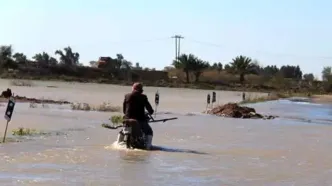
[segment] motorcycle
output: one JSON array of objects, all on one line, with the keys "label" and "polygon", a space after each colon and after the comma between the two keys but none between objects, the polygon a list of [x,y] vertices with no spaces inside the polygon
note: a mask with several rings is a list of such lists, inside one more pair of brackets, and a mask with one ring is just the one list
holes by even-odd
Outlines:
[{"label": "motorcycle", "polygon": [[[115,129],[122,128],[119,132],[118,136],[117,137],[117,142],[119,145],[123,145],[127,147],[125,148],[132,149],[146,149],[146,136],[139,125],[139,124],[136,120],[132,119],[124,119],[121,125],[115,126],[104,124],[101,126],[108,129]],[[172,120],[179,119],[176,117],[163,119],[155,120],[151,115],[147,114],[146,115],[146,119],[148,123],[164,122]]]}]

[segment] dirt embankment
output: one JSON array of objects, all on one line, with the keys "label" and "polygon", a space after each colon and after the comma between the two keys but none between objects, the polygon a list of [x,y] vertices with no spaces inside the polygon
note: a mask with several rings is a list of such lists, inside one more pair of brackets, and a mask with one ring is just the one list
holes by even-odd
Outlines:
[{"label": "dirt embankment", "polygon": [[315,95],[311,97],[311,101],[315,103],[326,104],[332,104],[332,95]]},{"label": "dirt embankment", "polygon": [[17,102],[35,103],[40,104],[71,104],[71,102],[65,101],[61,101],[63,100],[58,101],[47,99],[43,99],[29,98],[24,96],[14,95],[11,90],[12,89],[8,89],[4,91],[3,90],[0,96],[0,102],[8,102],[9,97],[15,98],[13,99]]},{"label": "dirt embankment", "polygon": [[229,103],[227,104],[215,107],[210,110],[207,111],[207,115],[208,114],[225,117],[239,118],[243,118],[262,119],[273,119],[277,116],[273,116],[269,115],[267,116],[257,113],[256,112],[254,108],[243,106],[239,106],[238,104],[234,103]]}]

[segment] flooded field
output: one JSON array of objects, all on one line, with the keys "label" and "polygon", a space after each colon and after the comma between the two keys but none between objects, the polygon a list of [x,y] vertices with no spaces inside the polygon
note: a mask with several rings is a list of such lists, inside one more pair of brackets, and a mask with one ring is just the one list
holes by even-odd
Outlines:
[{"label": "flooded field", "polygon": [[[49,135],[36,136],[18,143],[8,143],[0,145],[0,185],[158,185],[162,186],[171,185],[228,185],[271,186],[308,185],[321,186],[332,185],[332,147],[332,120],[332,106],[282,100],[251,105],[260,113],[280,115],[280,118],[273,120],[246,120],[214,117],[198,113],[205,109],[206,94],[212,91],[198,90],[176,89],[159,88],[160,96],[160,106],[158,110],[157,118],[176,117],[180,119],[163,123],[157,123],[151,124],[155,134],[153,144],[163,149],[156,151],[120,150],[110,146],[116,140],[117,130],[108,130],[100,127],[101,123],[106,122],[111,115],[117,113],[77,111],[73,111],[67,106],[50,105],[46,108],[30,108],[28,103],[17,103],[9,128],[8,138],[13,137],[10,130],[20,127],[33,128],[49,132]],[[11,87],[15,94],[31,97],[84,102],[91,104],[99,104],[104,101],[110,102],[120,106],[125,93],[130,91],[130,87],[107,85],[49,82],[35,82],[33,87]],[[220,103],[241,100],[241,94],[236,92],[216,92]],[[157,89],[153,87],[146,87],[145,90],[152,103]],[[6,88],[11,84],[6,80],[0,80],[2,89]],[[3,114],[6,107],[2,106],[0,110]],[[3,126],[2,133],[6,124],[3,119]],[[47,88],[47,86],[56,86],[56,88]]]}]

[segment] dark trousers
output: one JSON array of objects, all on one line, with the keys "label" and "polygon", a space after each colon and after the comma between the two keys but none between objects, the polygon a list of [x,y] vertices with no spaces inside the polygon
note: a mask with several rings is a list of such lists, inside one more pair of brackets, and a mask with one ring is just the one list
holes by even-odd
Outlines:
[{"label": "dark trousers", "polygon": [[153,137],[153,131],[151,127],[147,121],[139,121],[141,127],[144,134],[147,135],[152,135]]}]

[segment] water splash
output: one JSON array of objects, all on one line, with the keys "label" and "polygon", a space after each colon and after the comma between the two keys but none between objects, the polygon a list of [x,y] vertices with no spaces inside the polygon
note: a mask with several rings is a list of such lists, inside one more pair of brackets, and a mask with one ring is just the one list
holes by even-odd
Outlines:
[{"label": "water splash", "polygon": [[133,151],[145,151],[141,149],[129,149],[127,148],[125,143],[123,142],[118,143],[117,141],[114,141],[112,144],[104,147],[106,150],[118,150]]}]

